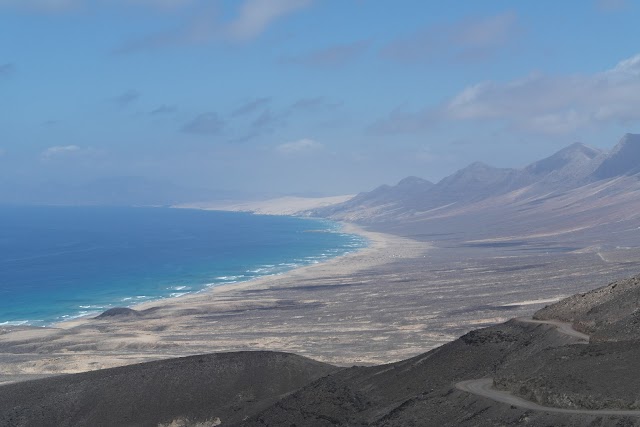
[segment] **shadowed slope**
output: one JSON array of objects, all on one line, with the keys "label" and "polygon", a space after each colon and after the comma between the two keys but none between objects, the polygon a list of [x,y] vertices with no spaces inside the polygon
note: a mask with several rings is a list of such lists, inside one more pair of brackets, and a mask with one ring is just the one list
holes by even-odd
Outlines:
[{"label": "shadowed slope", "polygon": [[640,135],[634,134],[626,134],[621,140],[613,149],[607,157],[593,174],[594,179],[605,179],[627,175],[632,175],[640,172],[640,164],[638,161],[640,158]]},{"label": "shadowed slope", "polygon": [[37,380],[0,387],[0,426],[154,426],[182,419],[214,422],[217,418],[225,425],[239,421],[271,404],[284,395],[336,370],[333,366],[291,354],[270,352],[241,352],[194,356]]}]

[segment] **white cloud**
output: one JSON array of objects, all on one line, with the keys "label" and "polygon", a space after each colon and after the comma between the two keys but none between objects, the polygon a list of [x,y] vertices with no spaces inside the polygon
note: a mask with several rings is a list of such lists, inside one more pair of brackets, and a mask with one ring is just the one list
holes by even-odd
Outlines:
[{"label": "white cloud", "polygon": [[56,146],[50,147],[43,151],[40,155],[45,159],[49,159],[71,153],[79,152],[81,149],[81,147],[74,145],[69,145],[65,146]]},{"label": "white cloud", "polygon": [[245,0],[244,4],[240,8],[238,16],[228,24],[226,34],[229,38],[238,41],[248,40],[254,38],[264,32],[270,24],[280,18],[297,10],[310,5],[313,0]]},{"label": "white cloud", "polygon": [[6,150],[1,148],[0,149],[0,157],[1,157],[5,156],[6,152]]},{"label": "white cloud", "polygon": [[506,82],[485,81],[468,86],[440,106],[428,106],[416,112],[396,111],[372,125],[371,129],[377,133],[406,133],[422,131],[436,123],[472,121],[496,122],[509,128],[544,134],[564,134],[591,127],[612,124],[627,125],[640,122],[640,54],[620,62],[611,69],[588,75],[567,75],[553,76],[535,73],[526,77]]},{"label": "white cloud", "polygon": [[307,138],[305,138],[297,141],[285,143],[276,146],[276,151],[281,154],[288,155],[292,155],[310,152],[320,150],[324,148],[323,144]]},{"label": "white cloud", "polygon": [[460,120],[471,119],[495,119],[506,120],[511,126],[547,133],[562,133],[574,131],[585,126],[601,123],[627,123],[640,121],[640,54],[619,63],[611,69],[590,75],[558,76],[532,75],[526,78],[505,83],[485,82],[468,87],[450,100],[441,112],[447,118]]}]

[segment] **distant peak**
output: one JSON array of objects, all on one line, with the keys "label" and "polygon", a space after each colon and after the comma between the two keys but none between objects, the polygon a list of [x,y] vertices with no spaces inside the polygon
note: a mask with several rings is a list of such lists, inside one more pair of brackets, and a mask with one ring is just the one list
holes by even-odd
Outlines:
[{"label": "distant peak", "polygon": [[574,142],[560,151],[577,151],[592,150],[584,144],[580,142]]},{"label": "distant peak", "polygon": [[588,163],[601,154],[601,151],[587,146],[579,142],[576,142],[560,150],[548,157],[533,163],[526,167],[525,171],[538,177],[543,176],[560,171],[567,167],[573,168],[577,165]]},{"label": "distant peak", "polygon": [[414,186],[421,185],[431,185],[433,184],[429,181],[415,176],[410,176],[405,178],[398,182],[397,186],[400,187]]},{"label": "distant peak", "polygon": [[605,179],[620,176],[636,174],[640,171],[640,135],[628,133],[624,135],[616,146],[611,150],[606,158],[594,173],[594,177],[598,179]]},{"label": "distant peak", "polygon": [[602,153],[600,150],[587,146],[580,142],[576,142],[557,152],[556,155],[574,155],[578,154],[583,155],[589,158],[593,158]]},{"label": "distant peak", "polygon": [[621,148],[625,146],[632,145],[640,145],[640,134],[638,134],[626,133],[621,139],[617,145],[615,146],[613,151],[619,150]]},{"label": "distant peak", "polygon": [[487,182],[496,180],[513,171],[512,169],[497,168],[482,162],[477,161],[447,177],[440,181],[442,183],[450,183],[455,182],[460,183],[468,181],[485,181]]},{"label": "distant peak", "polygon": [[620,140],[613,148],[609,154],[609,157],[612,157],[619,154],[626,151],[628,155],[629,150],[635,151],[639,149],[640,145],[640,134],[626,133]]},{"label": "distant peak", "polygon": [[475,170],[479,170],[496,169],[496,168],[485,163],[480,161],[476,161],[468,165],[466,168],[462,169],[463,171],[466,170],[471,170],[471,171]]}]

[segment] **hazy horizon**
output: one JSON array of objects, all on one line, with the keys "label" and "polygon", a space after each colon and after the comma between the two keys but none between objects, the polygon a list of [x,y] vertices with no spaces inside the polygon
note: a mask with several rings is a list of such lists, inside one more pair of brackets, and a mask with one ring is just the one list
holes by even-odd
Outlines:
[{"label": "hazy horizon", "polygon": [[621,0],[514,3],[503,1],[459,5],[454,9],[438,2],[407,1],[394,3],[364,1],[278,0],[208,1],[196,0],[21,0],[0,0],[0,24],[6,36],[0,39],[0,200],[29,203],[106,197],[120,185],[131,189],[131,200],[148,193],[150,201],[178,193],[186,200],[292,194],[315,196],[358,193],[414,175],[435,182],[476,160],[498,167],[522,167],[577,142],[608,151],[626,133],[638,132],[640,101],[640,50],[634,44],[639,5]]}]

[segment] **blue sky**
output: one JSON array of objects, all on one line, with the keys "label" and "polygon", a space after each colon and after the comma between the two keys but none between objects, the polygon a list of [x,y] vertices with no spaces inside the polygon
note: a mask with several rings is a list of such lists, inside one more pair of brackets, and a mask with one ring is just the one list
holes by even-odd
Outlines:
[{"label": "blue sky", "polygon": [[623,0],[506,2],[497,0],[456,2],[398,0],[0,0],[0,182],[5,188],[26,189],[47,183],[61,186],[80,185],[105,178],[137,176],[183,186],[244,192],[343,194],[361,191],[411,175],[437,180],[478,159],[495,166],[522,166],[577,141],[608,150],[625,132],[640,132],[640,35],[638,3]]}]

